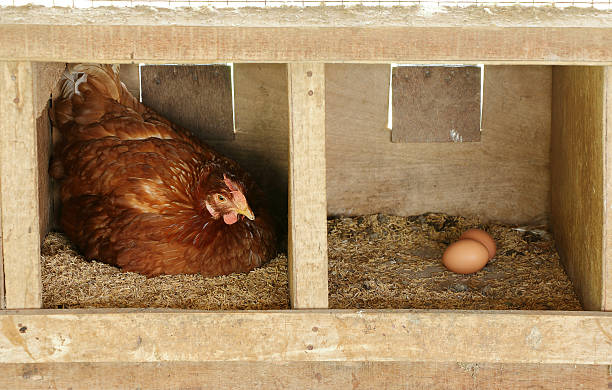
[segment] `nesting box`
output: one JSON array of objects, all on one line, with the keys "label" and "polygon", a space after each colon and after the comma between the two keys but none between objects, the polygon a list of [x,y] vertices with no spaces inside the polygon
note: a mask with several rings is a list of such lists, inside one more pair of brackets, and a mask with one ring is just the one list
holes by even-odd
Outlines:
[{"label": "nesting box", "polygon": [[[546,386],[587,381],[594,387],[605,387],[610,377],[605,365],[612,364],[612,291],[608,197],[610,172],[608,132],[612,131],[612,23],[608,14],[539,13],[536,27],[516,15],[478,9],[466,13],[420,17],[411,9],[394,9],[383,17],[366,11],[316,8],[298,17],[278,18],[300,12],[294,9],[241,11],[239,24],[231,11],[164,10],[154,15],[143,9],[99,10],[9,9],[0,17],[0,156],[3,286],[0,340],[0,367],[8,387],[29,388],[48,383],[110,388],[136,382],[147,388],[175,385],[165,374],[180,372],[185,386],[251,384],[263,377],[260,387],[276,384],[304,387],[312,382],[333,388],[333,377],[370,387],[397,386],[417,377],[440,377],[429,382],[416,378],[415,387],[496,380],[503,388],[525,375]],[[170,310],[41,310],[40,241],[54,221],[47,173],[51,141],[45,107],[67,62],[150,63],[274,63],[285,78],[287,114],[287,147],[289,289],[293,311],[213,312]],[[326,216],[383,212],[406,215],[431,211],[471,213],[515,223],[549,219],[561,258],[586,311],[577,312],[394,310],[328,310]],[[378,99],[387,93],[391,63],[416,64],[444,63],[485,64],[482,132],[472,142],[405,142],[389,133],[381,115],[389,107]],[[328,17],[340,21],[332,26],[321,23]]]}]

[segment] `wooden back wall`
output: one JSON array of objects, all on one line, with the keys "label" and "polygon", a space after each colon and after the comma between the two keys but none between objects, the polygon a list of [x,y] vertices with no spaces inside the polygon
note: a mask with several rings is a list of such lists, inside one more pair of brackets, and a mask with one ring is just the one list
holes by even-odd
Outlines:
[{"label": "wooden back wall", "polygon": [[[326,115],[327,205],[329,215],[355,215],[377,213],[408,215],[432,212],[479,216],[484,219],[513,223],[547,222],[550,208],[550,148],[552,72],[550,66],[485,66],[481,138],[479,142],[417,143],[391,143],[391,132],[387,127],[388,115],[390,66],[377,64],[327,64],[326,69]],[[237,160],[251,172],[270,195],[280,215],[286,215],[287,206],[288,114],[287,87],[287,69],[285,64],[236,64],[234,69],[235,91],[235,138],[230,140],[204,134],[199,135],[219,150]]]}]

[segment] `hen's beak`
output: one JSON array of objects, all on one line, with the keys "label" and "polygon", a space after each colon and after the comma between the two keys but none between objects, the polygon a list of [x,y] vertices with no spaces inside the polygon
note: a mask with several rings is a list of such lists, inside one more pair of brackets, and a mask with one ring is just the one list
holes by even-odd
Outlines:
[{"label": "hen's beak", "polygon": [[244,209],[237,210],[237,213],[246,216],[248,219],[253,220],[255,219],[254,213],[251,210],[247,205]]}]

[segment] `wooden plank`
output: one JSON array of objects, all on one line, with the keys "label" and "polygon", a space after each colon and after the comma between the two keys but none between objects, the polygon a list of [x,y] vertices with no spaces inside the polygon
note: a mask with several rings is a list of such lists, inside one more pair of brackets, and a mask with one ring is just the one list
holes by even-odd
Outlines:
[{"label": "wooden plank", "polygon": [[141,88],[140,83],[140,73],[139,64],[135,64],[121,64],[120,69],[120,77],[121,81],[125,84],[128,90],[132,95],[138,99],[140,99],[140,92]]},{"label": "wooden plank", "polygon": [[[51,228],[52,218],[51,193],[48,169],[51,150],[51,139],[49,119],[47,111],[49,99],[52,93],[57,93],[58,81],[65,67],[64,63],[33,63],[31,69],[32,85],[34,89],[31,102],[36,132],[35,140],[37,148],[32,151],[36,154],[36,169],[38,169],[38,215],[39,235],[40,241]],[[40,291],[35,290],[28,296],[21,296],[22,292],[16,291],[11,292],[13,303],[8,302],[11,308],[30,307],[39,308],[42,302],[38,303]],[[20,274],[19,280],[9,283],[13,289],[22,290],[21,283],[30,283],[35,287],[38,283],[37,269],[28,281],[28,275],[22,275],[25,264],[20,266],[12,265],[19,268],[12,270]],[[19,206],[10,204],[15,201],[12,198],[21,196],[12,189],[8,187],[14,178],[2,181],[6,184],[7,207],[16,207],[17,215],[13,214],[11,223],[19,223]],[[0,308],[6,308],[4,289],[4,270],[2,264],[2,256],[0,256]],[[24,112],[24,117],[19,116],[20,124],[29,121],[29,111],[22,106],[15,112]],[[8,256],[14,261],[22,256],[21,252]],[[39,253],[36,258],[32,258],[29,264],[38,269],[34,261],[38,261]],[[34,253],[37,249],[31,246],[28,253]],[[23,240],[20,244],[26,247],[30,244]],[[31,171],[29,176],[21,179],[27,180],[32,178]],[[18,127],[17,130],[20,134],[24,129]],[[4,147],[14,148],[11,143]],[[12,175],[20,175],[20,172],[13,172]],[[24,301],[28,306],[20,306]],[[16,167],[7,167],[15,171]],[[14,131],[9,127],[7,131]],[[12,245],[8,250],[16,247]],[[17,153],[23,152],[21,148]],[[11,103],[7,100],[7,104]]]},{"label": "wooden plank", "polygon": [[[69,25],[82,18],[87,18],[87,23],[97,25],[153,25],[166,26],[170,25],[189,26],[201,25],[216,26],[284,27],[289,26],[329,26],[329,19],[337,21],[333,25],[363,27],[374,24],[384,26],[439,26],[443,27],[466,26],[495,26],[499,28],[510,27],[535,26],[539,28],[558,27],[573,27],[577,28],[610,27],[609,11],[590,8],[580,9],[564,9],[553,12],[549,10],[530,7],[528,11],[492,5],[486,8],[452,9],[440,12],[425,13],[421,10],[410,7],[396,7],[384,9],[384,13],[368,7],[362,8],[356,7],[348,12],[344,9],[322,5],[310,6],[305,10],[300,7],[279,8],[255,6],[238,10],[224,8],[191,10],[187,8],[170,9],[166,7],[137,9],[114,9],[109,13],[88,7],[67,10],[63,9],[29,9],[25,7],[4,7],[1,20],[3,23],[28,24],[33,21],[43,24],[54,22],[61,25]],[[125,16],[134,18],[126,24]]]},{"label": "wooden plank", "polygon": [[[214,14],[190,13],[179,10],[160,10],[154,13],[131,9],[117,9],[110,13],[103,9],[4,10],[0,22],[0,59],[45,61],[94,62],[202,63],[219,62],[279,62],[302,61],[339,62],[350,61],[395,63],[500,63],[509,62],[549,64],[612,64],[612,24],[606,11],[593,11],[587,14],[531,12],[528,19],[518,10],[496,10],[493,6],[486,9],[497,15],[488,15],[485,11],[439,13],[426,16],[408,6],[382,13],[365,10],[348,12],[328,7],[314,7],[308,13],[293,9],[279,10],[262,9],[236,12],[216,10]],[[329,25],[328,20],[337,20],[334,27]]]},{"label": "wooden plank", "polygon": [[191,131],[203,139],[219,139],[232,140],[234,136],[233,111],[231,77],[231,68],[226,65],[161,65],[157,66],[143,66],[141,70],[142,92],[142,103],[158,112],[172,122]]},{"label": "wooden plank", "polygon": [[393,112],[392,141],[401,143],[420,142],[473,142],[480,141],[481,73],[481,68],[472,66],[417,66],[402,66],[392,68],[392,108]]},{"label": "wooden plank", "polygon": [[604,202],[603,183],[604,97],[603,79],[604,73],[603,67],[553,67],[552,129],[551,148],[552,227],[557,248],[561,259],[580,299],[586,310],[601,310],[603,294],[603,216]]},{"label": "wooden plank", "polygon": [[37,87],[34,93],[34,113],[39,116],[47,114],[49,100],[51,96],[59,94],[60,88],[60,83],[59,82],[65,69],[66,64],[62,62],[37,62],[33,63],[34,75],[33,79]]},{"label": "wooden plank", "polygon": [[252,175],[265,193],[273,213],[278,219],[284,234],[287,230],[288,194],[288,101],[287,66],[283,64],[234,64],[235,124],[236,128],[235,139],[230,141],[205,139],[206,142],[220,152],[234,159]]},{"label": "wooden plank", "polygon": [[598,312],[428,311],[307,310],[218,312],[200,312],[152,310],[116,310],[49,310],[3,311],[0,315],[0,363],[91,362],[222,361],[378,361],[576,364],[612,364],[612,313]]},{"label": "wooden plank", "polygon": [[605,204],[604,237],[603,268],[603,310],[612,311],[612,154],[612,67],[606,67],[605,70],[605,113],[605,148],[606,148],[604,157],[606,166],[605,167],[606,172],[604,176],[605,191]]},{"label": "wooden plank", "polygon": [[[4,279],[4,268],[2,251],[2,233],[0,228],[0,310],[2,310],[6,308],[4,285],[5,284]],[[0,206],[0,214],[1,212],[1,204]],[[1,203],[1,199],[0,197],[0,201]],[[1,217],[0,215],[0,219],[1,221]]]},{"label": "wooden plank", "polygon": [[326,121],[328,213],[332,215],[355,215],[375,213],[387,213],[397,215],[412,215],[433,211],[462,215],[476,215],[483,219],[519,223],[547,220],[550,206],[550,184],[549,171],[551,68],[536,66],[485,66],[482,136],[480,143],[455,143],[403,144],[391,143],[391,135],[387,127],[389,75],[389,65],[328,64],[326,68]]},{"label": "wooden plank", "polygon": [[40,274],[40,247],[39,180],[37,133],[34,98],[33,64],[28,62],[1,62],[0,67],[0,131],[0,174],[1,182],[4,278],[6,302],[6,308],[39,308],[42,304],[42,286]]},{"label": "wooden plank", "polygon": [[60,79],[65,67],[65,63],[34,63],[33,67],[34,71],[33,77],[34,87],[34,99],[35,103],[34,112],[36,120],[37,137],[37,155],[39,202],[39,221],[41,242],[53,226],[55,217],[59,215],[57,210],[58,206],[54,205],[53,197],[54,185],[48,173],[49,163],[52,150],[52,134],[50,121],[48,113],[49,101],[51,97],[59,94]]},{"label": "wooden plank", "polygon": [[290,300],[293,308],[328,308],[327,216],[326,209],[325,152],[325,65],[310,63],[290,63],[288,68],[289,124],[289,228],[288,236],[289,280]]},{"label": "wooden plank", "polygon": [[138,388],[152,390],[225,388],[240,389],[336,389],[350,386],[354,389],[449,389],[458,390],[499,389],[516,390],[528,388],[535,389],[604,389],[612,386],[612,379],[607,366],[473,363],[356,362],[208,362],[204,363],[184,362],[157,362],[153,363],[68,363],[6,364],[0,365],[0,388],[29,390],[51,388],[80,390]]}]

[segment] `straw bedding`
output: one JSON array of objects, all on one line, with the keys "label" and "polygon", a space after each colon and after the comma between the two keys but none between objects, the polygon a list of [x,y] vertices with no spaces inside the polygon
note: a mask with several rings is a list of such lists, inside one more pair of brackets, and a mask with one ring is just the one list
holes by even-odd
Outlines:
[{"label": "straw bedding", "polygon": [[[517,227],[500,224],[483,224],[476,218],[431,214],[409,217],[379,215],[345,218],[336,218],[328,220],[329,296],[331,308],[501,309],[547,310],[582,310],[571,284],[561,265],[550,234],[541,227]],[[206,310],[289,309],[286,255],[280,254],[264,266],[249,273],[210,278],[194,275],[179,275],[148,278],[97,262],[84,260],[62,233],[50,233],[44,241],[42,253],[43,298],[44,308],[144,307],[198,309]],[[498,252],[484,269],[472,275],[459,275],[445,270],[440,260],[445,247],[471,226],[488,230],[497,242]]]}]

